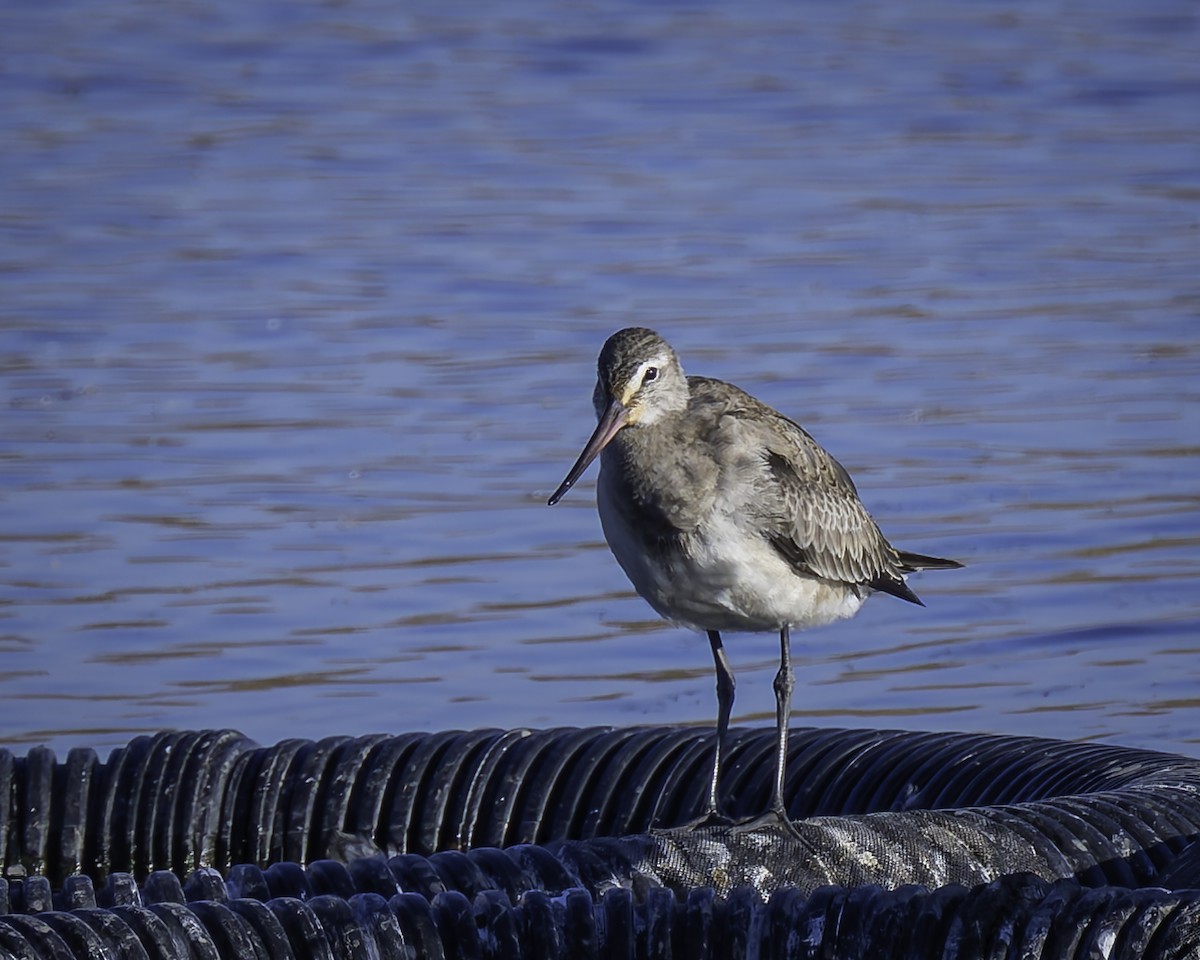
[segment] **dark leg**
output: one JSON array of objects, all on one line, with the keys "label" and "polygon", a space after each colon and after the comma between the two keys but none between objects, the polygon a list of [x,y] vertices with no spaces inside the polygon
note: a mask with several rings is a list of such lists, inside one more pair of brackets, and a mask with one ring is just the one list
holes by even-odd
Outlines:
[{"label": "dark leg", "polygon": [[784,799],[784,791],[788,754],[788,738],[792,695],[794,687],[794,674],[792,669],[790,651],[790,627],[785,624],[780,631],[781,657],[780,667],[773,684],[776,697],[776,721],[777,725],[776,766],[772,797],[772,811],[787,822],[788,816]]},{"label": "dark leg", "polygon": [[707,631],[715,666],[718,709],[716,739],[708,797],[702,814],[696,819],[676,827],[664,828],[653,828],[652,832],[663,835],[685,834],[702,827],[731,826],[733,821],[722,812],[718,799],[718,787],[734,696],[735,680],[718,631]]},{"label": "dark leg", "polygon": [[776,696],[776,735],[775,766],[771,792],[770,809],[761,816],[737,824],[732,828],[734,832],[746,832],[763,831],[780,832],[793,837],[800,837],[799,832],[789,818],[783,798],[788,755],[788,736],[794,677],[791,664],[789,627],[785,625],[780,631],[781,654],[780,667],[773,684]]},{"label": "dark leg", "polygon": [[718,631],[707,631],[715,666],[718,709],[715,746],[709,797],[706,812],[706,817],[718,820],[726,819],[721,813],[718,798],[718,782],[723,759],[735,689],[735,680]]}]

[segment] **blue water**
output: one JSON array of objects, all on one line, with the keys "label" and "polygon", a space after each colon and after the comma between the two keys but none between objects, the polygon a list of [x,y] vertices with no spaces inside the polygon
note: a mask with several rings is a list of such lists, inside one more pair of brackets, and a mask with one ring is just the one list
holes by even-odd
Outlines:
[{"label": "blue water", "polygon": [[[502,4],[105,3],[68,1],[0,10],[0,402],[0,744],[111,747],[144,730],[231,725],[260,740],[417,729],[712,721],[715,705],[707,643],[658,619],[632,592],[601,540],[590,475],[555,509],[544,505],[590,431],[595,355],[606,335],[626,324],[653,326],[674,342],[688,371],[732,380],[802,423],[849,468],[883,530],[904,548],[962,559],[967,569],[915,578],[925,609],[877,596],[855,620],[796,636],[796,723],[998,732],[1105,741],[1200,754],[1200,14],[1192,2],[1017,4]],[[770,723],[777,640],[766,634],[726,638],[738,678],[737,722]]]}]

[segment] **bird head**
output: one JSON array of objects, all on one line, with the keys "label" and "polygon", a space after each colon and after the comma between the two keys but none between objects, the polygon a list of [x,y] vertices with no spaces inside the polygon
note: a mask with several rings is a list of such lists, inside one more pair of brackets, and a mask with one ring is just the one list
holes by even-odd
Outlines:
[{"label": "bird head", "polygon": [[688,401],[687,380],[674,350],[654,331],[644,328],[625,328],[608,337],[599,355],[593,401],[599,423],[571,470],[549,501],[552,506],[570,489],[588,466],[623,428],[647,426],[674,412],[685,409]]}]

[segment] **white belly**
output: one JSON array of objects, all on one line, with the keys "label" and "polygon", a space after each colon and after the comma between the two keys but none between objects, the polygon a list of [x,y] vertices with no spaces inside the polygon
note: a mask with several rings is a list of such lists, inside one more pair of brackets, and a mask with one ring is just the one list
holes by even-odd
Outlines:
[{"label": "white belly", "polygon": [[598,485],[598,508],[607,543],[636,590],[661,616],[696,630],[753,631],[779,630],[785,624],[798,629],[826,624],[856,614],[870,589],[798,575],[765,538],[752,534],[733,517],[715,513],[695,532],[663,550],[647,544],[643,532],[632,529],[613,504],[606,484]]}]

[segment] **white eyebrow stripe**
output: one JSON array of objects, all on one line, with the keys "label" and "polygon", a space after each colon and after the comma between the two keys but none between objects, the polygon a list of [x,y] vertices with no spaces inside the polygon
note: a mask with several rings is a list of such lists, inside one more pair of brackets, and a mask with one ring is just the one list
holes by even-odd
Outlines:
[{"label": "white eyebrow stripe", "polygon": [[629,386],[635,389],[641,385],[646,371],[652,367],[661,367],[665,365],[667,361],[667,357],[655,357],[641,363],[629,381]]},{"label": "white eyebrow stripe", "polygon": [[663,367],[668,361],[668,357],[660,356],[642,362],[629,379],[625,387],[621,400],[622,404],[628,406],[634,396],[640,388],[646,371],[651,367]]}]

